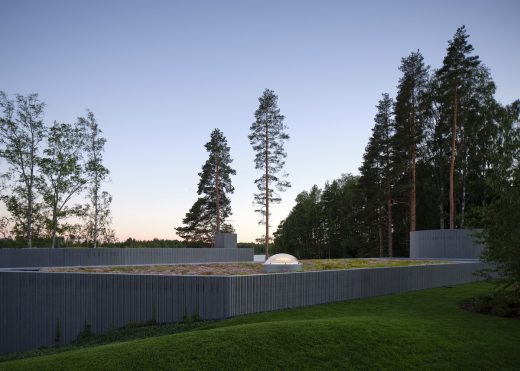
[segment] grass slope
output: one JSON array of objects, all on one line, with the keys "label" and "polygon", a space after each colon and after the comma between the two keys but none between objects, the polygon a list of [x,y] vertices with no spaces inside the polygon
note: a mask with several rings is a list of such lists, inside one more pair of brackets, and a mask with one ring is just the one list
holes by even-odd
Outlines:
[{"label": "grass slope", "polygon": [[53,370],[132,369],[138,370],[153,369],[321,369],[325,368],[394,369],[517,369],[520,364],[520,321],[471,313],[458,308],[461,300],[490,290],[490,284],[480,283],[375,298],[246,316],[213,323],[200,329],[175,334],[89,347],[50,355],[0,363],[0,369],[14,370],[23,369]]}]

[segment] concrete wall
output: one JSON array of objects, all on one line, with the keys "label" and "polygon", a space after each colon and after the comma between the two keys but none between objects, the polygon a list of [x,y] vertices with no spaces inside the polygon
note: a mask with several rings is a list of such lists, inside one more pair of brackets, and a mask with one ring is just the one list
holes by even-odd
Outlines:
[{"label": "concrete wall", "polygon": [[445,229],[443,230],[429,230],[410,232],[410,258],[436,258],[459,259],[479,259],[483,246],[476,241],[472,234],[480,230],[460,229],[451,230]]},{"label": "concrete wall", "polygon": [[297,307],[372,296],[391,294],[434,287],[464,283],[478,280],[472,272],[485,266],[479,262],[460,262],[455,264],[310,272],[241,276],[176,276],[101,274],[55,273],[0,271],[0,354],[55,345],[56,328],[59,324],[61,335],[59,344],[65,344],[76,338],[86,322],[97,333],[124,326],[130,322],[142,323],[154,319],[158,322],[179,322],[186,316],[198,316],[202,319],[218,319],[251,313]]},{"label": "concrete wall", "polygon": [[223,318],[227,316],[227,308],[225,304],[227,286],[224,277],[200,277],[97,274],[71,274],[24,272],[0,272],[0,354],[56,345],[55,341],[56,329],[59,325],[61,335],[59,344],[65,344],[74,340],[83,329],[86,322],[94,333],[122,327],[131,322],[143,323],[154,319],[158,322],[181,322],[183,317],[197,314],[206,319]]},{"label": "concrete wall", "polygon": [[476,270],[484,268],[485,264],[478,262],[458,262],[460,263],[417,266],[359,269],[313,272],[262,275],[256,276],[238,276],[230,277],[230,298],[229,317],[245,314],[327,303],[338,301],[399,293],[436,287],[466,283],[476,281],[481,279],[473,275]]},{"label": "concrete wall", "polygon": [[96,249],[78,248],[61,248],[57,249],[43,248],[20,249],[14,248],[0,249],[0,268],[13,267],[40,267],[110,265],[139,264],[195,263],[218,262],[253,261],[253,249],[245,248],[236,249],[194,248],[101,248]]}]

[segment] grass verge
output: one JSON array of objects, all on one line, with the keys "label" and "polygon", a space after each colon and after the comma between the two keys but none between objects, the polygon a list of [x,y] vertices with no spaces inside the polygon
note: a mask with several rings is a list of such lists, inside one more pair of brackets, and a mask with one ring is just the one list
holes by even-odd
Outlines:
[{"label": "grass verge", "polygon": [[491,289],[490,283],[478,283],[374,298],[245,316],[208,324],[200,328],[179,333],[119,342],[98,346],[89,346],[55,354],[4,362],[0,363],[0,369],[17,370],[29,369],[48,370],[70,369],[79,370],[108,369],[152,370],[161,369],[320,369],[332,368],[379,369],[516,369],[520,363],[520,321],[472,313],[461,309],[461,302],[468,298],[485,293]]}]

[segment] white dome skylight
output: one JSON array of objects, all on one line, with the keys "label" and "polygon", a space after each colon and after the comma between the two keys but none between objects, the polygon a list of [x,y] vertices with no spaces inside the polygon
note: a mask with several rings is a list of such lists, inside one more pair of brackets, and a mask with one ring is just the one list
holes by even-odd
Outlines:
[{"label": "white dome skylight", "polygon": [[297,258],[293,256],[288,254],[280,253],[272,256],[263,264],[264,268],[264,272],[271,273],[294,272],[303,270],[303,265],[299,262]]},{"label": "white dome skylight", "polygon": [[272,256],[264,263],[267,264],[282,264],[286,265],[287,264],[300,264],[296,257],[292,256],[293,255],[283,253],[279,253]]}]

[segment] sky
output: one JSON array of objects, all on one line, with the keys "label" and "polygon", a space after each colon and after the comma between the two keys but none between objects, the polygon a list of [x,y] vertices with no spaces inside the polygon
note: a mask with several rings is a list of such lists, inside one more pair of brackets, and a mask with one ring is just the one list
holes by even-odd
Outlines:
[{"label": "sky", "polygon": [[103,188],[113,195],[112,211],[114,228],[118,239],[176,239],[175,229],[197,198],[198,173],[208,156],[204,146],[214,128],[220,128],[227,138],[237,174],[231,179],[236,190],[231,197],[233,214],[230,219],[236,230],[239,242],[250,242],[264,233],[253,205],[254,181],[260,174],[254,169],[254,153],[247,137],[261,93],[267,88],[274,90],[290,136],[285,148],[287,152],[286,167],[292,187],[282,194],[282,202],[272,208],[272,232],[288,214],[298,193],[347,173],[357,174],[373,123],[375,106],[384,91],[395,97],[401,59],[419,49],[432,69],[440,67],[449,41],[458,27],[465,25],[476,53],[489,69],[497,86],[496,99],[505,105],[520,97],[520,21],[520,2],[516,0],[474,1],[216,1],[52,1],[0,0],[0,89],[10,95],[36,93],[46,104],[45,122],[73,122],[89,109],[94,112],[106,139],[104,162],[111,172],[110,181]]}]

